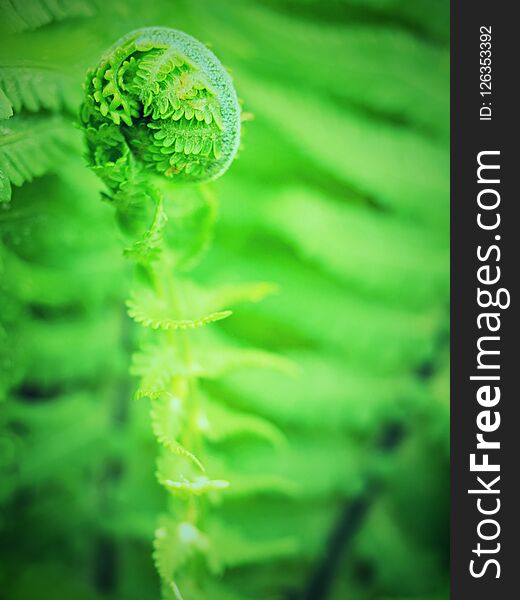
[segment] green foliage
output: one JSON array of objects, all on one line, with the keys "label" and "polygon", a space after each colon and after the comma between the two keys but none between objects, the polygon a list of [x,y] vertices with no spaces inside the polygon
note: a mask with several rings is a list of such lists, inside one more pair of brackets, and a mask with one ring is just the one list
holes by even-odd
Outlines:
[{"label": "green foliage", "polygon": [[[60,161],[66,158],[68,152],[78,150],[78,144],[76,138],[60,117],[42,117],[36,116],[20,119],[14,117],[0,124],[0,132],[2,136],[0,143],[0,168],[2,177],[10,181],[13,185],[20,186],[49,171],[56,168]],[[6,193],[2,200],[9,200],[10,194]]]},{"label": "green foliage", "polygon": [[2,16],[2,28],[8,31],[20,32],[30,29],[34,29],[53,22],[63,20],[71,17],[86,16],[91,16],[94,14],[96,5],[94,0],[2,0],[0,3],[0,9]]},{"label": "green foliage", "polygon": [[58,112],[65,108],[72,112],[76,109],[78,102],[78,95],[67,76],[54,67],[48,66],[43,63],[20,61],[11,61],[0,66],[0,88],[7,102],[6,116],[26,110],[32,112],[43,110]]},{"label": "green foliage", "polygon": [[[0,2],[0,130],[0,197],[5,201],[0,214],[0,539],[0,586],[6,599],[155,600],[161,596],[174,600],[307,597],[311,580],[331,558],[328,539],[341,531],[342,517],[361,503],[366,509],[339,549],[338,568],[328,575],[331,600],[447,599],[447,490],[449,447],[448,300],[448,2],[389,0],[288,0],[213,2],[202,0],[100,2],[77,0]],[[239,107],[226,70],[203,45],[178,30],[207,43],[231,73],[244,110],[240,155],[223,178],[207,184],[230,165],[239,145]],[[98,63],[88,77],[84,109],[79,113],[84,75]],[[86,156],[76,121],[87,137]]]},{"label": "green foliage", "polygon": [[[268,474],[249,480],[239,472],[228,478],[212,478],[206,465],[214,460],[211,446],[220,438],[214,434],[206,441],[206,432],[219,428],[218,418],[226,417],[234,434],[248,437],[275,430],[269,423],[229,408],[220,413],[199,390],[201,380],[213,379],[250,365],[277,367],[285,363],[260,351],[238,348],[203,334],[204,328],[233,314],[218,300],[238,300],[242,294],[258,296],[258,286],[227,289],[227,294],[200,288],[176,276],[176,265],[184,269],[195,264],[211,233],[211,223],[206,220],[207,193],[190,194],[189,189],[157,187],[150,172],[157,171],[166,177],[198,181],[212,179],[225,170],[236,152],[239,136],[238,104],[228,76],[211,53],[195,40],[175,30],[146,29],[132,33],[119,40],[88,77],[81,115],[91,168],[104,180],[109,190],[107,198],[115,207],[124,236],[138,236],[124,251],[137,265],[135,286],[127,305],[129,317],[146,328],[154,330],[141,344],[141,350],[134,356],[132,373],[140,377],[137,398],[148,397],[151,404],[152,429],[162,449],[157,470],[158,480],[177,500],[170,516],[156,532],[154,558],[161,576],[164,597],[204,597],[209,573],[234,562],[225,553],[234,552],[240,558],[245,550],[258,557],[279,546],[276,542],[265,547],[235,536],[222,546],[226,530],[216,534],[200,517],[213,501],[237,479],[238,493],[245,494],[264,489],[292,489],[291,481]],[[207,563],[207,575],[200,572],[196,589],[184,577],[193,562]],[[169,217],[163,195],[174,196],[174,231],[165,239]],[[224,456],[219,452],[216,469],[227,473]],[[187,330],[199,330],[197,338]]]}]

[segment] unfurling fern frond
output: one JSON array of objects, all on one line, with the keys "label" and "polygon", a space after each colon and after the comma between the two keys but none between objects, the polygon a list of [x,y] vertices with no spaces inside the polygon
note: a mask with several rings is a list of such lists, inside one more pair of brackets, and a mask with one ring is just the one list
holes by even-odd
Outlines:
[{"label": "unfurling fern frond", "polygon": [[[182,32],[163,28],[148,28],[133,32],[122,38],[104,55],[96,69],[89,73],[86,86],[86,97],[81,111],[91,164],[95,167],[118,165],[127,170],[130,152],[140,167],[178,181],[208,181],[222,175],[236,155],[240,137],[240,112],[236,95],[229,76],[218,60],[204,45]],[[99,171],[111,187],[123,183],[110,176],[110,171]]]},{"label": "unfurling fern frond", "polygon": [[[228,591],[215,591],[219,586],[209,575],[236,561],[219,551],[221,529],[209,525],[205,517],[214,501],[232,485],[238,478],[226,459],[225,446],[229,440],[251,439],[273,448],[284,443],[283,435],[265,419],[221,405],[203,389],[204,381],[219,379],[223,374],[251,366],[283,370],[292,369],[292,364],[270,353],[230,345],[209,331],[215,323],[232,315],[228,307],[242,301],[256,301],[275,290],[269,284],[233,285],[205,290],[181,275],[199,261],[209,241],[215,217],[215,203],[205,188],[173,187],[172,183],[202,183],[217,178],[225,172],[236,155],[240,137],[240,110],[230,77],[214,55],[203,45],[184,33],[169,29],[149,28],[130,33],[115,44],[88,75],[85,97],[80,113],[90,167],[106,184],[105,198],[114,206],[125,245],[125,254],[136,264],[135,285],[127,303],[128,315],[143,326],[141,349],[134,355],[132,373],[140,378],[136,397],[150,399],[152,428],[161,449],[156,476],[171,497],[171,511],[157,530],[154,554],[165,598],[233,597]],[[232,493],[242,496],[264,490],[291,495],[294,488],[285,475],[267,475],[245,475]],[[250,556],[278,555],[282,542],[260,543],[241,539],[239,546],[247,550]],[[207,566],[198,579],[186,575],[198,564]]]}]

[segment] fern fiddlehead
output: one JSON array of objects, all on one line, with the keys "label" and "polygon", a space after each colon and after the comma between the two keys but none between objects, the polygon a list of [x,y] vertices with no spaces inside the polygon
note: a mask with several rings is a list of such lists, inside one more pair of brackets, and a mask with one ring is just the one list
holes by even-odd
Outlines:
[{"label": "fern fiddlehead", "polygon": [[91,164],[98,169],[104,178],[113,185],[116,172],[121,176],[121,167],[129,168],[133,161],[142,167],[178,181],[199,182],[217,178],[228,168],[237,152],[240,136],[240,112],[236,95],[230,77],[218,60],[204,45],[183,32],[164,28],[148,28],[132,32],[118,41],[101,60],[97,68],[89,74],[81,117],[85,126]]},{"label": "fern fiddlehead", "polygon": [[[147,28],[130,33],[118,41],[88,75],[80,117],[86,140],[88,164],[107,185],[106,199],[115,207],[120,227],[128,242],[124,253],[136,263],[135,284],[127,304],[130,317],[143,326],[141,350],[134,356],[133,372],[141,378],[136,396],[150,398],[152,428],[161,448],[158,466],[158,480],[170,493],[170,509],[157,530],[154,554],[165,598],[206,598],[203,571],[221,571],[226,561],[219,556],[218,528],[208,516],[208,507],[229,484],[225,470],[211,478],[205,467],[206,443],[233,435],[234,427],[238,432],[278,440],[274,427],[258,418],[230,411],[225,428],[219,434],[210,418],[223,412],[205,397],[198,380],[243,364],[265,362],[266,354],[223,347],[214,348],[214,337],[204,338],[202,329],[231,315],[225,307],[240,300],[255,300],[269,292],[269,286],[240,286],[209,291],[201,289],[178,274],[194,264],[206,246],[214,210],[208,191],[198,186],[170,186],[171,182],[199,184],[214,179],[224,173],[236,155],[240,137],[240,109],[230,77],[215,56],[198,41],[181,32],[163,28]],[[221,591],[212,583],[211,598],[230,597],[230,591]]]}]

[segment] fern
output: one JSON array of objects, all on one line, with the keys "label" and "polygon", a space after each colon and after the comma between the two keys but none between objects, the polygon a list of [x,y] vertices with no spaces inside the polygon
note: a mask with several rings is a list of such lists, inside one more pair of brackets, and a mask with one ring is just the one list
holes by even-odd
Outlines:
[{"label": "fern", "polygon": [[[182,318],[176,319],[171,318],[174,299],[170,296],[157,297],[151,290],[142,285],[139,289],[135,290],[131,298],[127,303],[129,315],[137,322],[147,327],[166,330],[173,329],[191,329],[201,327],[210,323],[224,319],[230,316],[232,312],[228,310],[214,310],[209,307],[206,311],[202,310],[199,314],[186,312],[194,309],[192,298],[197,298],[196,293],[185,292],[182,296],[190,299],[190,306],[184,307],[178,307],[177,311]],[[178,281],[175,286],[178,290],[183,284]]]},{"label": "fern", "polygon": [[[240,79],[253,109],[260,106],[300,149],[334,177],[338,178],[372,198],[383,207],[423,223],[430,219],[442,227],[447,218],[448,181],[447,177],[449,165],[442,146],[410,131],[391,125],[375,124],[354,110],[339,112],[333,105],[322,99],[306,100],[296,93],[264,84],[260,85],[249,77],[242,74]],[[351,150],[349,162],[344,160],[344,155]],[[300,127],[304,121],[308,127]]]},{"label": "fern", "polygon": [[[259,226],[282,239],[295,251],[353,289],[382,300],[388,307],[392,302],[402,308],[409,307],[414,309],[435,305],[441,297],[446,297],[446,278],[447,270],[446,233],[417,225],[412,229],[393,215],[380,212],[374,215],[370,207],[336,203],[333,197],[299,186],[256,187],[241,179],[234,185],[251,200],[248,205],[225,212],[221,219],[232,228],[237,222],[243,231],[246,226],[252,231],[258,231]],[[340,240],[333,249],[327,242],[328,234],[333,234]],[[428,264],[429,279],[420,277]],[[227,194],[235,193],[234,189],[224,184]],[[342,233],[348,230],[348,235],[342,237]]]},{"label": "fern", "polygon": [[[316,92],[327,94],[331,91],[354,107],[391,122],[403,123],[437,137],[448,135],[449,96],[447,92],[449,61],[445,49],[425,41],[404,30],[399,30],[382,21],[376,32],[370,24],[335,19],[327,24],[314,20],[297,19],[295,14],[275,12],[263,6],[238,1],[230,7],[215,5],[211,11],[218,24],[217,31],[232,26],[248,37],[248,58],[237,57],[248,71],[254,70],[259,76],[275,75],[281,80],[294,82],[294,87],[309,72],[319,72],[320,76],[308,81],[308,85],[316,88]],[[263,50],[268,44],[273,55],[283,55],[286,59],[268,67],[262,59]],[[338,72],[348,80],[348,85],[338,85]],[[231,45],[225,35],[221,43]],[[291,73],[285,67],[286,62],[291,64]]]},{"label": "fern", "polygon": [[9,99],[5,93],[1,88],[0,91],[0,120],[6,119],[10,117],[13,113],[12,105]]},{"label": "fern", "polygon": [[[16,186],[20,186],[24,183],[42,175],[50,170],[57,168],[59,161],[65,159],[69,151],[76,151],[77,145],[77,138],[64,120],[60,117],[47,117],[35,116],[31,118],[19,119],[15,117],[3,122],[0,126],[0,175],[3,181],[7,181]],[[9,189],[4,182],[3,201],[10,199]]]},{"label": "fern", "polygon": [[[137,396],[150,398],[153,431],[163,450],[158,465],[158,482],[185,505],[178,503],[168,524],[157,529],[154,558],[163,581],[164,598],[182,598],[191,584],[183,584],[184,573],[196,555],[205,556],[209,570],[216,558],[208,551],[220,543],[199,518],[210,498],[228,489],[230,482],[225,478],[212,478],[206,464],[211,458],[206,439],[215,441],[229,437],[232,433],[273,438],[275,429],[260,419],[216,407],[201,393],[199,380],[219,378],[224,373],[249,365],[284,367],[284,362],[263,352],[226,346],[203,333],[202,329],[233,314],[225,306],[245,298],[258,299],[270,290],[265,285],[230,287],[210,292],[174,276],[176,266],[184,269],[199,256],[209,229],[198,214],[207,202],[178,202],[174,206],[174,232],[172,248],[166,241],[168,222],[165,194],[175,196],[175,191],[152,183],[154,171],[174,180],[195,181],[213,179],[225,171],[236,154],[239,136],[239,109],[230,78],[214,56],[193,38],[174,30],[146,29],[129,34],[117,42],[89,76],[81,114],[91,167],[104,179],[125,235],[139,235],[125,252],[138,265],[135,287],[127,304],[129,315],[139,324],[156,331],[134,358],[133,373],[141,378]],[[281,489],[289,484],[270,475],[250,482],[245,489]],[[218,420],[229,414],[229,428],[218,433]],[[200,337],[189,336],[187,330],[200,330]],[[219,565],[227,561],[219,557]]]},{"label": "fern", "polygon": [[2,28],[8,31],[19,32],[37,28],[50,23],[72,17],[87,16],[93,16],[96,6],[95,2],[91,0],[1,0],[0,5],[0,13],[2,17]]},{"label": "fern", "polygon": [[65,108],[73,113],[79,102],[78,91],[69,78],[60,70],[52,66],[24,61],[16,62],[12,61],[8,63],[0,61],[0,89],[4,99],[2,112],[8,116],[14,113],[19,113],[22,109],[32,112],[43,110],[58,112]]}]

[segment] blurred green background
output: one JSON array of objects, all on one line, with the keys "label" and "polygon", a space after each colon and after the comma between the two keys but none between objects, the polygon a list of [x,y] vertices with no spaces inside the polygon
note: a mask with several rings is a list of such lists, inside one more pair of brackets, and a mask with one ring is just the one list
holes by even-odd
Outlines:
[{"label": "blurred green background", "polygon": [[279,353],[298,364],[297,375],[248,368],[204,384],[217,403],[267,418],[283,432],[288,442],[274,446],[243,439],[226,442],[218,455],[245,481],[242,491],[216,504],[226,558],[223,578],[232,599],[435,600],[448,599],[449,355],[449,3],[445,0],[156,0],[0,0],[0,10],[0,286],[0,596],[9,600],[157,599],[160,593],[151,551],[154,528],[167,500],[155,477],[156,443],[151,432],[146,401],[131,400],[135,382],[127,373],[136,333],[123,308],[130,281],[110,207],[99,200],[101,185],[83,164],[81,136],[75,124],[86,71],[119,36],[137,27],[157,25],[179,28],[208,44],[232,74],[246,116],[240,156],[223,178],[211,185],[220,207],[211,249],[191,276],[205,286],[251,281],[272,282],[279,292],[260,302],[238,309],[219,327],[229,339]]}]

